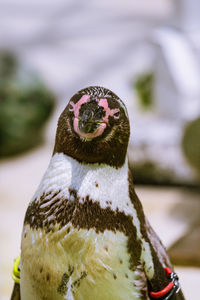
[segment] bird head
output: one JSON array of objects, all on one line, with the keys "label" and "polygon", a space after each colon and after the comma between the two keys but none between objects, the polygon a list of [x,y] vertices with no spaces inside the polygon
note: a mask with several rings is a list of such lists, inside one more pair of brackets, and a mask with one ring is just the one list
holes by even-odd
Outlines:
[{"label": "bird head", "polygon": [[79,91],[70,99],[68,104],[59,118],[55,144],[54,153],[58,152],[58,153],[62,152],[81,162],[88,163],[104,163],[116,167],[120,167],[123,163],[125,159],[130,132],[129,121],[126,108],[123,102],[111,91],[102,87],[93,86]]}]

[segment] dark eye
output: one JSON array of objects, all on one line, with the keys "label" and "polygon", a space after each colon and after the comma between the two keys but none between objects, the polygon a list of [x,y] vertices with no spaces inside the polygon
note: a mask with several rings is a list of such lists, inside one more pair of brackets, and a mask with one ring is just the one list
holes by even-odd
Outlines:
[{"label": "dark eye", "polygon": [[69,111],[72,112],[75,110],[75,104],[71,101],[69,104]]},{"label": "dark eye", "polygon": [[120,112],[117,112],[113,115],[115,119],[119,119],[120,117]]}]

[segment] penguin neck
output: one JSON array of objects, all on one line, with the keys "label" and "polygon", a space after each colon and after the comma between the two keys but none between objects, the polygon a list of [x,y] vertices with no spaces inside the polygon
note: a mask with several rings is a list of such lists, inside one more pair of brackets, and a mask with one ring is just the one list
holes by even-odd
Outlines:
[{"label": "penguin neck", "polygon": [[117,169],[105,164],[84,164],[62,153],[57,153],[53,155],[48,168],[34,197],[39,201],[40,201],[42,194],[55,193],[59,192],[59,194],[65,198],[73,200],[71,191],[74,191],[78,196],[80,202],[89,197],[93,202],[98,202],[103,209],[109,205],[113,210],[121,207],[121,210],[124,210],[124,195],[129,195],[128,186],[128,159],[126,158],[124,165],[120,168]]}]

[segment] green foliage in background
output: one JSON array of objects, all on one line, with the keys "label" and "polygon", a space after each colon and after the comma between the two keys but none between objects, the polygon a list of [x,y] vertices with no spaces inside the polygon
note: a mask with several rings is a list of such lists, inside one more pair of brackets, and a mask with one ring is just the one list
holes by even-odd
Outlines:
[{"label": "green foliage in background", "polygon": [[135,82],[134,85],[140,102],[140,106],[144,109],[150,109],[153,105],[153,90],[154,76],[153,72],[148,72],[150,73],[145,73],[139,76],[138,77]]},{"label": "green foliage in background", "polygon": [[2,84],[2,81],[8,80],[14,76],[14,74],[15,76],[17,71],[18,65],[18,63],[14,55],[11,53],[7,51],[2,51],[0,54],[0,79]]},{"label": "green foliage in background", "polygon": [[195,120],[191,122],[189,122],[185,128],[182,141],[182,146],[184,154],[186,158],[192,167],[196,169],[200,176],[200,117]]},{"label": "green foliage in background", "polygon": [[55,101],[54,95],[38,80],[32,79],[26,82],[23,80],[19,80],[18,71],[18,63],[12,54],[5,52],[0,55],[0,156],[6,156],[16,154],[27,150],[41,142],[43,133],[42,129],[53,109]]},{"label": "green foliage in background", "polygon": [[160,166],[151,161],[145,161],[141,163],[134,162],[134,164],[129,166],[133,174],[134,181],[136,184],[153,185],[172,185],[173,183],[173,173],[169,170],[165,170],[161,168],[160,167]]}]

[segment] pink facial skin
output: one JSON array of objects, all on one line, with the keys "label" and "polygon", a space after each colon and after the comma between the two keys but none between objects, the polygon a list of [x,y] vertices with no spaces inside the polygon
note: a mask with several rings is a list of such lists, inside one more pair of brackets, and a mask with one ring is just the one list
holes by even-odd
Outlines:
[{"label": "pink facial skin", "polygon": [[89,102],[90,97],[89,95],[85,95],[83,96],[82,96],[80,100],[75,104],[74,104],[71,100],[70,105],[73,107],[68,110],[73,111],[74,111],[74,114],[75,118],[78,118],[79,114],[80,106],[81,108],[82,104]]},{"label": "pink facial skin", "polygon": [[100,99],[98,105],[103,107],[106,113],[105,117],[103,118],[103,122],[101,122],[99,128],[93,133],[85,133],[80,131],[78,126],[79,118],[79,112],[81,105],[90,101],[90,96],[88,95],[83,95],[80,100],[75,104],[71,101],[70,104],[73,107],[68,110],[75,112],[74,113],[74,118],[73,125],[75,132],[81,136],[82,137],[87,139],[91,139],[99,136],[103,133],[107,125],[109,120],[109,116],[113,116],[116,120],[117,119],[120,117],[114,115],[120,111],[121,110],[117,109],[110,109],[108,105],[107,99]]},{"label": "pink facial skin", "polygon": [[99,104],[99,105],[103,107],[106,113],[105,117],[104,117],[103,121],[108,124],[108,122],[109,116],[113,116],[115,120],[116,119],[119,119],[120,116],[115,116],[116,112],[117,113],[121,111],[118,109],[110,109],[108,105],[107,99],[100,99]]}]

